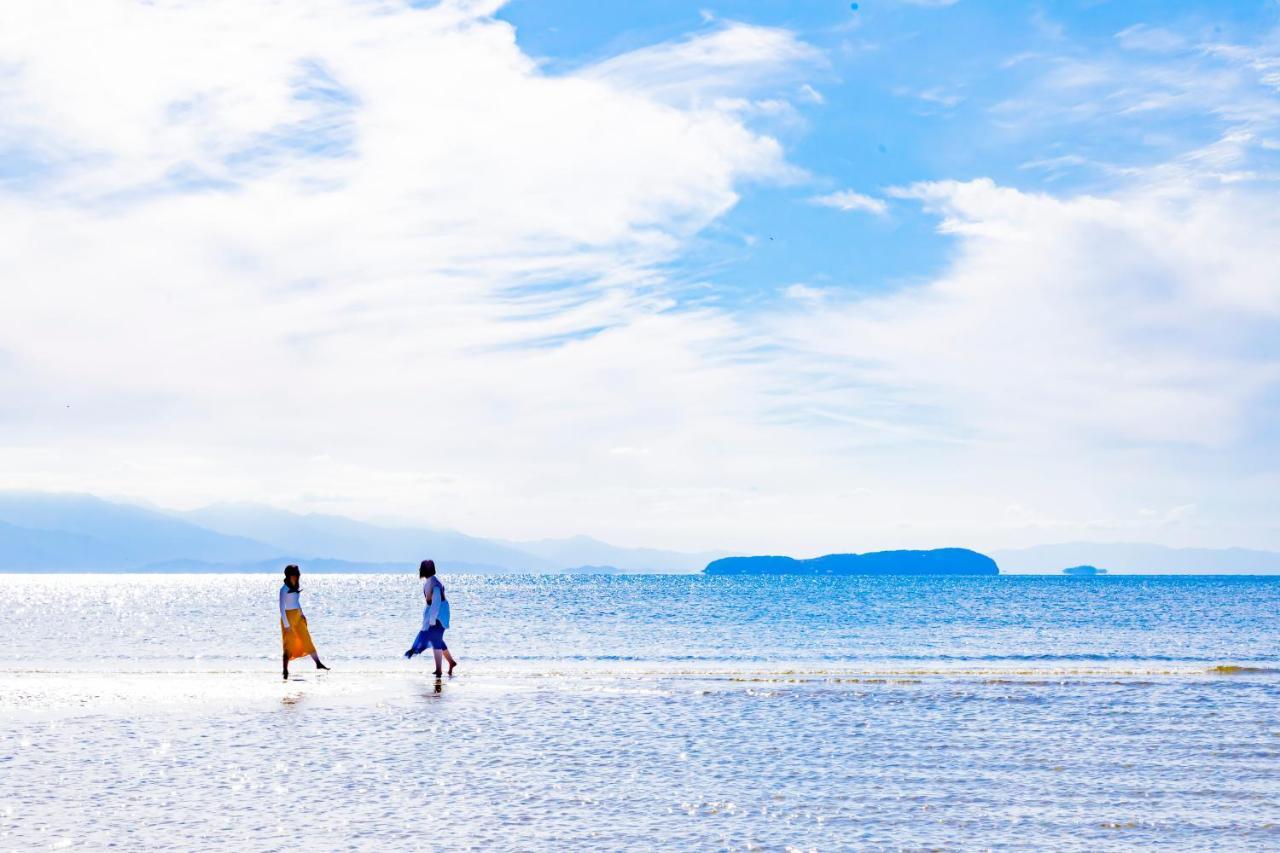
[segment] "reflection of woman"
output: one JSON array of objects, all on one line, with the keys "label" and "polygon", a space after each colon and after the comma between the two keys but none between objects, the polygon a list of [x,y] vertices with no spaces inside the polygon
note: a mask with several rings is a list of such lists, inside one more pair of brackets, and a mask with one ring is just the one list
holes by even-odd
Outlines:
[{"label": "reflection of woman", "polygon": [[452,675],[457,663],[450,653],[444,641],[444,631],[449,625],[449,605],[445,595],[444,586],[436,576],[435,563],[431,560],[425,560],[421,563],[419,575],[424,581],[423,592],[425,603],[423,625],[412,646],[405,654],[405,658],[410,658],[432,647],[435,660],[435,675],[442,675],[442,658],[449,660],[449,674]]},{"label": "reflection of woman", "polygon": [[284,571],[284,581],[279,594],[280,613],[283,647],[283,677],[286,681],[289,677],[288,666],[290,661],[308,655],[314,660],[317,669],[328,670],[319,658],[308,630],[306,617],[302,612],[299,601],[300,587],[300,571],[298,565],[288,565]]}]

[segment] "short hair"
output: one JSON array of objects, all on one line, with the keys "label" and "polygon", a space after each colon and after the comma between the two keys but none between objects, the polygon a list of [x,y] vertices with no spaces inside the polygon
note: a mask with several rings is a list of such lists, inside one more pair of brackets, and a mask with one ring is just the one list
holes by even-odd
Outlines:
[{"label": "short hair", "polygon": [[433,560],[428,559],[421,562],[419,572],[419,578],[426,578],[433,577],[436,573],[436,568]]}]

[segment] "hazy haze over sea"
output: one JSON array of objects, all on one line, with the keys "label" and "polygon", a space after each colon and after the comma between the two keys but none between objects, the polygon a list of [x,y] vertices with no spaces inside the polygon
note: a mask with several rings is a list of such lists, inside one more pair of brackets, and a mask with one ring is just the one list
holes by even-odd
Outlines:
[{"label": "hazy haze over sea", "polygon": [[854,846],[1121,849],[1165,843],[1187,848],[1273,849],[1280,841],[1276,791],[1280,580],[1260,578],[896,578],[446,577],[455,619],[447,638],[463,666],[437,688],[426,662],[401,660],[420,618],[418,583],[404,576],[303,576],[303,601],[317,645],[334,672],[319,675],[301,660],[290,683],[279,682],[274,576],[7,576],[0,585],[0,849],[51,845],[178,849],[622,847],[715,849]]}]

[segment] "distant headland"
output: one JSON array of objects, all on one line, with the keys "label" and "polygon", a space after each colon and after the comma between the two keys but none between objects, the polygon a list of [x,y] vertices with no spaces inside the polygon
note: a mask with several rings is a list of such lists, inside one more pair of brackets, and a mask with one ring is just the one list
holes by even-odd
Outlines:
[{"label": "distant headland", "polygon": [[1095,576],[1107,574],[1107,570],[1090,565],[1079,565],[1062,569],[1062,574],[1073,576]]},{"label": "distant headland", "polygon": [[900,550],[853,554],[834,554],[811,559],[798,559],[782,556],[728,557],[711,561],[703,572],[709,575],[892,575],[999,575],[999,570],[994,560],[983,554],[964,548],[944,548],[931,550]]}]

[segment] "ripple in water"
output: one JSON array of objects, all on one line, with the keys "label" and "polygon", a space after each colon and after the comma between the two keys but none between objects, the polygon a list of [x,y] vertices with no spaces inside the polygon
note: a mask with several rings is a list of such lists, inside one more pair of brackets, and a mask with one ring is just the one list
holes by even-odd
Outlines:
[{"label": "ripple in water", "polygon": [[1041,578],[781,579],[770,602],[748,578],[449,578],[455,628],[448,633],[465,675],[436,683],[421,663],[399,660],[420,619],[416,580],[407,575],[304,577],[304,602],[317,643],[335,672],[316,673],[295,662],[296,681],[278,682],[274,578],[247,576],[0,577],[0,848],[75,846],[171,849],[398,848],[942,848],[997,847],[1123,850],[1147,847],[1273,849],[1280,843],[1273,782],[1280,751],[1280,668],[1275,660],[1280,582],[1264,578],[1109,578],[1104,584]]}]

